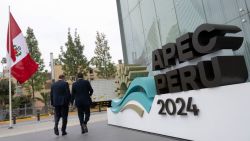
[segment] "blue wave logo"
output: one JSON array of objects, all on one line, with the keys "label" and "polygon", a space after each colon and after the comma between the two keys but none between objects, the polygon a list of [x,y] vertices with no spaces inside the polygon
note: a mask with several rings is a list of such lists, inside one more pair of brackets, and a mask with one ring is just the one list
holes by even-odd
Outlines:
[{"label": "blue wave logo", "polygon": [[115,113],[121,112],[126,109],[131,109],[138,113],[141,116],[143,116],[144,111],[141,107],[134,104],[130,104],[126,105],[127,103],[131,101],[135,101],[138,102],[149,114],[153,101],[153,100],[156,94],[156,89],[155,84],[154,77],[138,77],[132,81],[124,96],[120,99],[114,99],[112,100],[112,104],[111,111]]}]

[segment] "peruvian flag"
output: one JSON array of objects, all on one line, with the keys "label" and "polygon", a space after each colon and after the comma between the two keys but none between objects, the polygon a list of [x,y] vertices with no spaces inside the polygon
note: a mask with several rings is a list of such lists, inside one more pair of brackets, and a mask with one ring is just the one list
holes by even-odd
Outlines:
[{"label": "peruvian flag", "polygon": [[7,48],[9,59],[11,61],[9,61],[11,69],[11,75],[21,84],[23,83],[31,77],[38,69],[38,65],[30,56],[25,37],[23,36],[22,32],[19,27],[11,13],[10,12],[10,16],[7,36]]}]

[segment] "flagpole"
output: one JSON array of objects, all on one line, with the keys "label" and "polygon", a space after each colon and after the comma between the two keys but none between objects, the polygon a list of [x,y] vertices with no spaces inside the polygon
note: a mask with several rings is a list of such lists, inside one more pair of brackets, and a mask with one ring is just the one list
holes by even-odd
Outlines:
[{"label": "flagpole", "polygon": [[8,30],[9,28],[8,32],[9,34],[8,39],[9,37],[8,43],[9,47],[8,45],[9,53],[9,129],[12,129],[13,128],[12,123],[12,102],[11,87],[11,34],[10,30],[11,32],[10,27],[11,29],[10,22],[10,5],[9,8],[9,26]]}]

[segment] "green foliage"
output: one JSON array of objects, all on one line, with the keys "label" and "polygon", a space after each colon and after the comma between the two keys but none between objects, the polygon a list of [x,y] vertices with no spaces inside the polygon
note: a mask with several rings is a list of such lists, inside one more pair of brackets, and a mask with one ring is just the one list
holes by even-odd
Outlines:
[{"label": "green foliage", "polygon": [[66,51],[63,50],[63,47],[61,47],[61,54],[59,55],[59,59],[62,64],[62,69],[67,77],[69,77],[73,80],[78,72],[82,72],[85,76],[86,75],[88,66],[89,66],[87,59],[83,53],[84,49],[84,45],[81,44],[79,33],[78,35],[76,30],[75,32],[74,39],[73,39],[69,29],[68,33],[67,42],[65,43]]},{"label": "green foliage", "polygon": [[[106,69],[106,73],[107,77],[105,78],[114,78],[116,74],[117,69],[114,63],[108,62],[107,65]],[[105,71],[105,68],[104,69]]]},{"label": "green foliage", "polygon": [[106,39],[106,35],[103,33],[96,32],[96,40],[95,42],[96,46],[95,51],[95,55],[90,61],[92,65],[95,65],[98,70],[97,72],[98,76],[106,79],[110,78],[115,77],[116,68],[114,64],[114,63],[111,62],[112,57],[111,56],[109,52],[110,48],[108,45],[108,40]]},{"label": "green foliage", "polygon": [[[5,107],[6,104],[9,103],[9,83],[8,79],[4,79],[0,80],[0,107]],[[11,92],[13,96],[15,91],[15,86],[13,82],[11,82]]]},{"label": "green foliage", "polygon": [[[7,64],[7,60],[4,56],[1,60],[2,67],[4,67],[4,64]],[[0,77],[4,78],[5,76],[4,77],[4,72],[1,73],[0,71]]]},{"label": "green foliage", "polygon": [[54,59],[54,65],[62,65],[62,61],[61,63],[60,59]]},{"label": "green foliage", "polygon": [[7,60],[4,56],[1,61],[1,64],[6,64],[7,62]]},{"label": "green foliage", "polygon": [[46,73],[42,71],[44,71],[44,67],[45,67],[43,59],[41,57],[41,53],[38,47],[38,42],[34,34],[33,29],[32,30],[29,26],[26,32],[26,40],[31,57],[33,58],[35,62],[39,64],[39,68],[37,72],[24,84],[24,86],[30,95],[31,93],[34,100],[34,93],[43,89],[44,84],[46,80]]},{"label": "green foliage", "polygon": [[41,102],[46,106],[48,106],[49,105],[50,97],[49,93],[46,93],[42,92],[41,95],[41,97],[35,97],[36,100]]},{"label": "green foliage", "polygon": [[21,95],[22,96],[13,97],[12,104],[13,109],[20,108],[24,108],[26,103],[26,107],[30,107],[32,105],[32,101],[31,96]]},{"label": "green foliage", "polygon": [[41,93],[41,97],[36,97],[35,99],[38,101],[42,102],[44,105],[45,114],[46,113],[48,113],[49,107],[50,98],[50,94],[48,93]]}]

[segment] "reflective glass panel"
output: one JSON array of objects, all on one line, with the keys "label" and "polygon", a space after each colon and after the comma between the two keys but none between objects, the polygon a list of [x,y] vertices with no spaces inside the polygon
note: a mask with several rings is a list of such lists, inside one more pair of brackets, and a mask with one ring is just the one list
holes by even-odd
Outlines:
[{"label": "reflective glass panel", "polygon": [[129,11],[128,10],[128,4],[127,0],[120,0],[121,8],[122,18],[125,19],[128,15]]},{"label": "reflective glass panel", "polygon": [[144,34],[143,28],[141,15],[139,7],[139,5],[138,4],[134,10],[130,12],[131,22],[133,37],[133,44],[135,52],[133,54],[134,58],[133,62],[137,64],[146,64],[146,62],[145,62],[147,57],[146,52]]},{"label": "reflective glass panel", "polygon": [[204,6],[205,11],[207,19],[207,22],[212,23],[224,23],[229,22],[238,17],[239,17],[239,10],[237,0],[203,0]]},{"label": "reflective glass panel", "polygon": [[139,2],[139,0],[128,0],[128,3],[129,11],[131,11],[136,7]]},{"label": "reflective glass panel", "polygon": [[127,17],[124,21],[123,19],[124,27],[125,40],[126,46],[127,56],[128,62],[129,64],[133,63],[133,59],[132,55],[134,51],[135,52],[133,45],[133,39],[132,30],[130,22],[130,17]]},{"label": "reflective glass panel", "polygon": [[160,30],[159,30],[161,38],[161,44],[164,45],[167,43],[171,42],[175,42],[176,38],[180,35],[179,30],[177,23],[176,15],[174,7],[173,0],[155,0],[154,3],[155,1],[156,12],[158,25]]},{"label": "reflective glass panel", "polygon": [[159,27],[157,21],[155,10],[155,8],[153,0],[143,0],[140,4],[142,18],[143,28],[144,28],[145,40],[146,51],[148,58],[147,62],[151,62],[152,51],[158,48],[161,48],[160,36],[159,31]]},{"label": "reflective glass panel", "polygon": [[174,0],[176,11],[179,27],[181,34],[187,33],[188,32],[192,32],[201,24],[206,22],[205,16],[201,0]]}]

